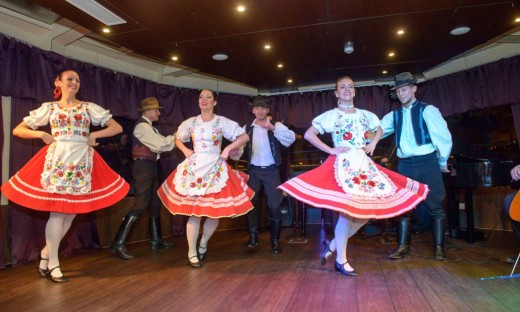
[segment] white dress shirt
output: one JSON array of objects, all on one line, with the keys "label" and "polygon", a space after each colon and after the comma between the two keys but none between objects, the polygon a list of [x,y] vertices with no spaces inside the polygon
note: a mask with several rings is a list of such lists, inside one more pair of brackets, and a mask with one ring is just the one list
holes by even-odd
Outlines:
[{"label": "white dress shirt", "polygon": [[146,123],[139,123],[135,128],[133,134],[140,142],[149,148],[152,152],[157,153],[157,161],[160,157],[159,153],[170,151],[175,147],[175,136],[171,135],[166,136],[162,136],[152,124],[151,120],[144,116],[141,117],[148,122]]},{"label": "white dress shirt", "polygon": [[[414,156],[420,156],[429,154],[436,151],[439,159],[439,165],[446,168],[452,145],[452,139],[446,122],[442,116],[438,108],[432,105],[428,105],[423,112],[423,118],[428,128],[432,143],[421,145],[417,145],[411,118],[411,106],[407,108],[403,107],[403,120],[401,136],[397,153],[398,158],[406,158]],[[384,116],[381,122],[381,127],[383,131],[383,138],[395,132],[394,125],[394,112],[390,112]]]}]

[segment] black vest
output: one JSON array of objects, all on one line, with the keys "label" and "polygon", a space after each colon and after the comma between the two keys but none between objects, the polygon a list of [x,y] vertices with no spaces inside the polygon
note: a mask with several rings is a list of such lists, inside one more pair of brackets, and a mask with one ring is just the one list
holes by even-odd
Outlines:
[{"label": "black vest", "polygon": [[[268,131],[268,136],[270,149],[274,159],[277,166],[280,166],[282,162],[281,151],[281,143],[274,136],[274,135],[273,131]],[[247,124],[246,127],[246,132],[251,140],[247,143],[248,157],[248,161],[250,165],[251,163],[252,151],[252,147],[253,133],[254,127],[251,126],[251,124]],[[276,124],[273,121],[269,121],[274,125]]]},{"label": "black vest", "polygon": [[[135,159],[145,159],[155,161],[157,161],[157,153],[152,152],[148,147],[140,142],[133,134],[132,136],[133,140],[132,145],[132,157]],[[149,125],[149,124],[146,120],[141,117],[137,121],[134,127],[135,131],[135,127],[141,123],[145,123]]]},{"label": "black vest", "polygon": [[[429,104],[423,102],[417,101],[412,105],[411,112],[411,116],[412,124],[417,145],[422,145],[432,143],[427,126],[424,120],[423,115],[424,110]],[[400,140],[402,131],[403,115],[403,107],[402,106],[393,111],[394,120],[394,124],[396,145],[399,149],[400,145]]]}]

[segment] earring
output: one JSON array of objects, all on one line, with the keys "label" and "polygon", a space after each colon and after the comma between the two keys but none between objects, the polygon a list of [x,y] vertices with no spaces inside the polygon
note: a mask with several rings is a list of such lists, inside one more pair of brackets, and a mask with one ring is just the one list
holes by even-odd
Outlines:
[{"label": "earring", "polygon": [[60,89],[57,85],[54,90],[54,99],[58,99],[61,95],[61,87]]}]

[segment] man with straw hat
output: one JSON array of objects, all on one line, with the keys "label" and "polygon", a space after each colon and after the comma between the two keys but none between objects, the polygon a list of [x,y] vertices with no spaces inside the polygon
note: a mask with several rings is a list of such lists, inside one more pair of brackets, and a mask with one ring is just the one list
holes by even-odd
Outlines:
[{"label": "man with straw hat", "polygon": [[156,97],[150,97],[142,100],[140,104],[140,110],[142,114],[135,125],[133,133],[132,152],[133,164],[132,173],[134,178],[133,183],[135,187],[135,201],[134,205],[123,220],[111,248],[116,255],[126,260],[133,259],[134,255],[129,254],[125,244],[133,226],[140,215],[148,208],[150,220],[150,239],[151,249],[163,248],[168,249],[172,248],[174,245],[163,240],[161,234],[160,209],[162,205],[157,194],[158,185],[157,174],[157,162],[160,157],[160,153],[172,150],[175,146],[175,135],[162,136],[152,124],[160,118],[160,107]]}]

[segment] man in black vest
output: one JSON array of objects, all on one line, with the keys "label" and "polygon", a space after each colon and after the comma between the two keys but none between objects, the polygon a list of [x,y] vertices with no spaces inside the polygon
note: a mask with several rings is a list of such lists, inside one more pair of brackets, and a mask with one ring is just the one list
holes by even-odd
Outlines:
[{"label": "man in black vest", "polygon": [[131,259],[135,256],[129,254],[125,244],[133,226],[140,215],[149,207],[150,227],[150,237],[151,249],[163,248],[168,249],[172,248],[173,244],[168,243],[162,239],[160,220],[160,209],[162,205],[157,194],[158,185],[157,176],[157,162],[160,157],[159,154],[163,152],[170,151],[175,147],[175,137],[171,135],[164,137],[153,127],[152,122],[157,121],[160,115],[160,107],[157,99],[152,96],[141,101],[140,108],[142,115],[135,125],[133,133],[132,151],[133,165],[132,172],[134,180],[135,192],[135,202],[133,207],[128,213],[120,226],[119,230],[111,247],[112,251],[118,256],[124,259]]},{"label": "man in black vest", "polygon": [[253,248],[258,245],[259,221],[259,196],[263,186],[267,199],[267,206],[269,211],[271,242],[272,252],[276,254],[281,252],[279,241],[282,217],[280,206],[282,199],[282,191],[276,188],[281,184],[280,177],[279,167],[282,162],[281,149],[282,145],[286,147],[290,146],[295,140],[295,133],[279,122],[273,122],[268,119],[270,105],[265,97],[257,97],[252,104],[252,111],[255,116],[255,120],[250,124],[246,126],[246,131],[250,138],[246,146],[249,158],[249,167],[248,172],[249,176],[248,185],[255,191],[255,195],[252,201],[256,207],[248,213],[248,221],[250,237],[246,247]]},{"label": "man in black vest", "polygon": [[[407,71],[396,76],[394,88],[402,106],[394,111],[385,115],[380,124],[385,137],[395,132],[397,155],[400,158],[398,168],[399,173],[412,179],[428,185],[430,191],[424,203],[428,212],[433,218],[433,232],[435,260],[441,261],[446,258],[444,247],[444,231],[446,218],[443,206],[445,191],[441,172],[447,172],[447,161],[451,152],[452,142],[448,127],[440,112],[435,106],[424,103],[414,98],[417,90],[416,81],[413,75]],[[398,259],[408,256],[410,252],[411,233],[410,212],[401,215],[398,224],[398,248],[386,257],[390,259]]]}]

